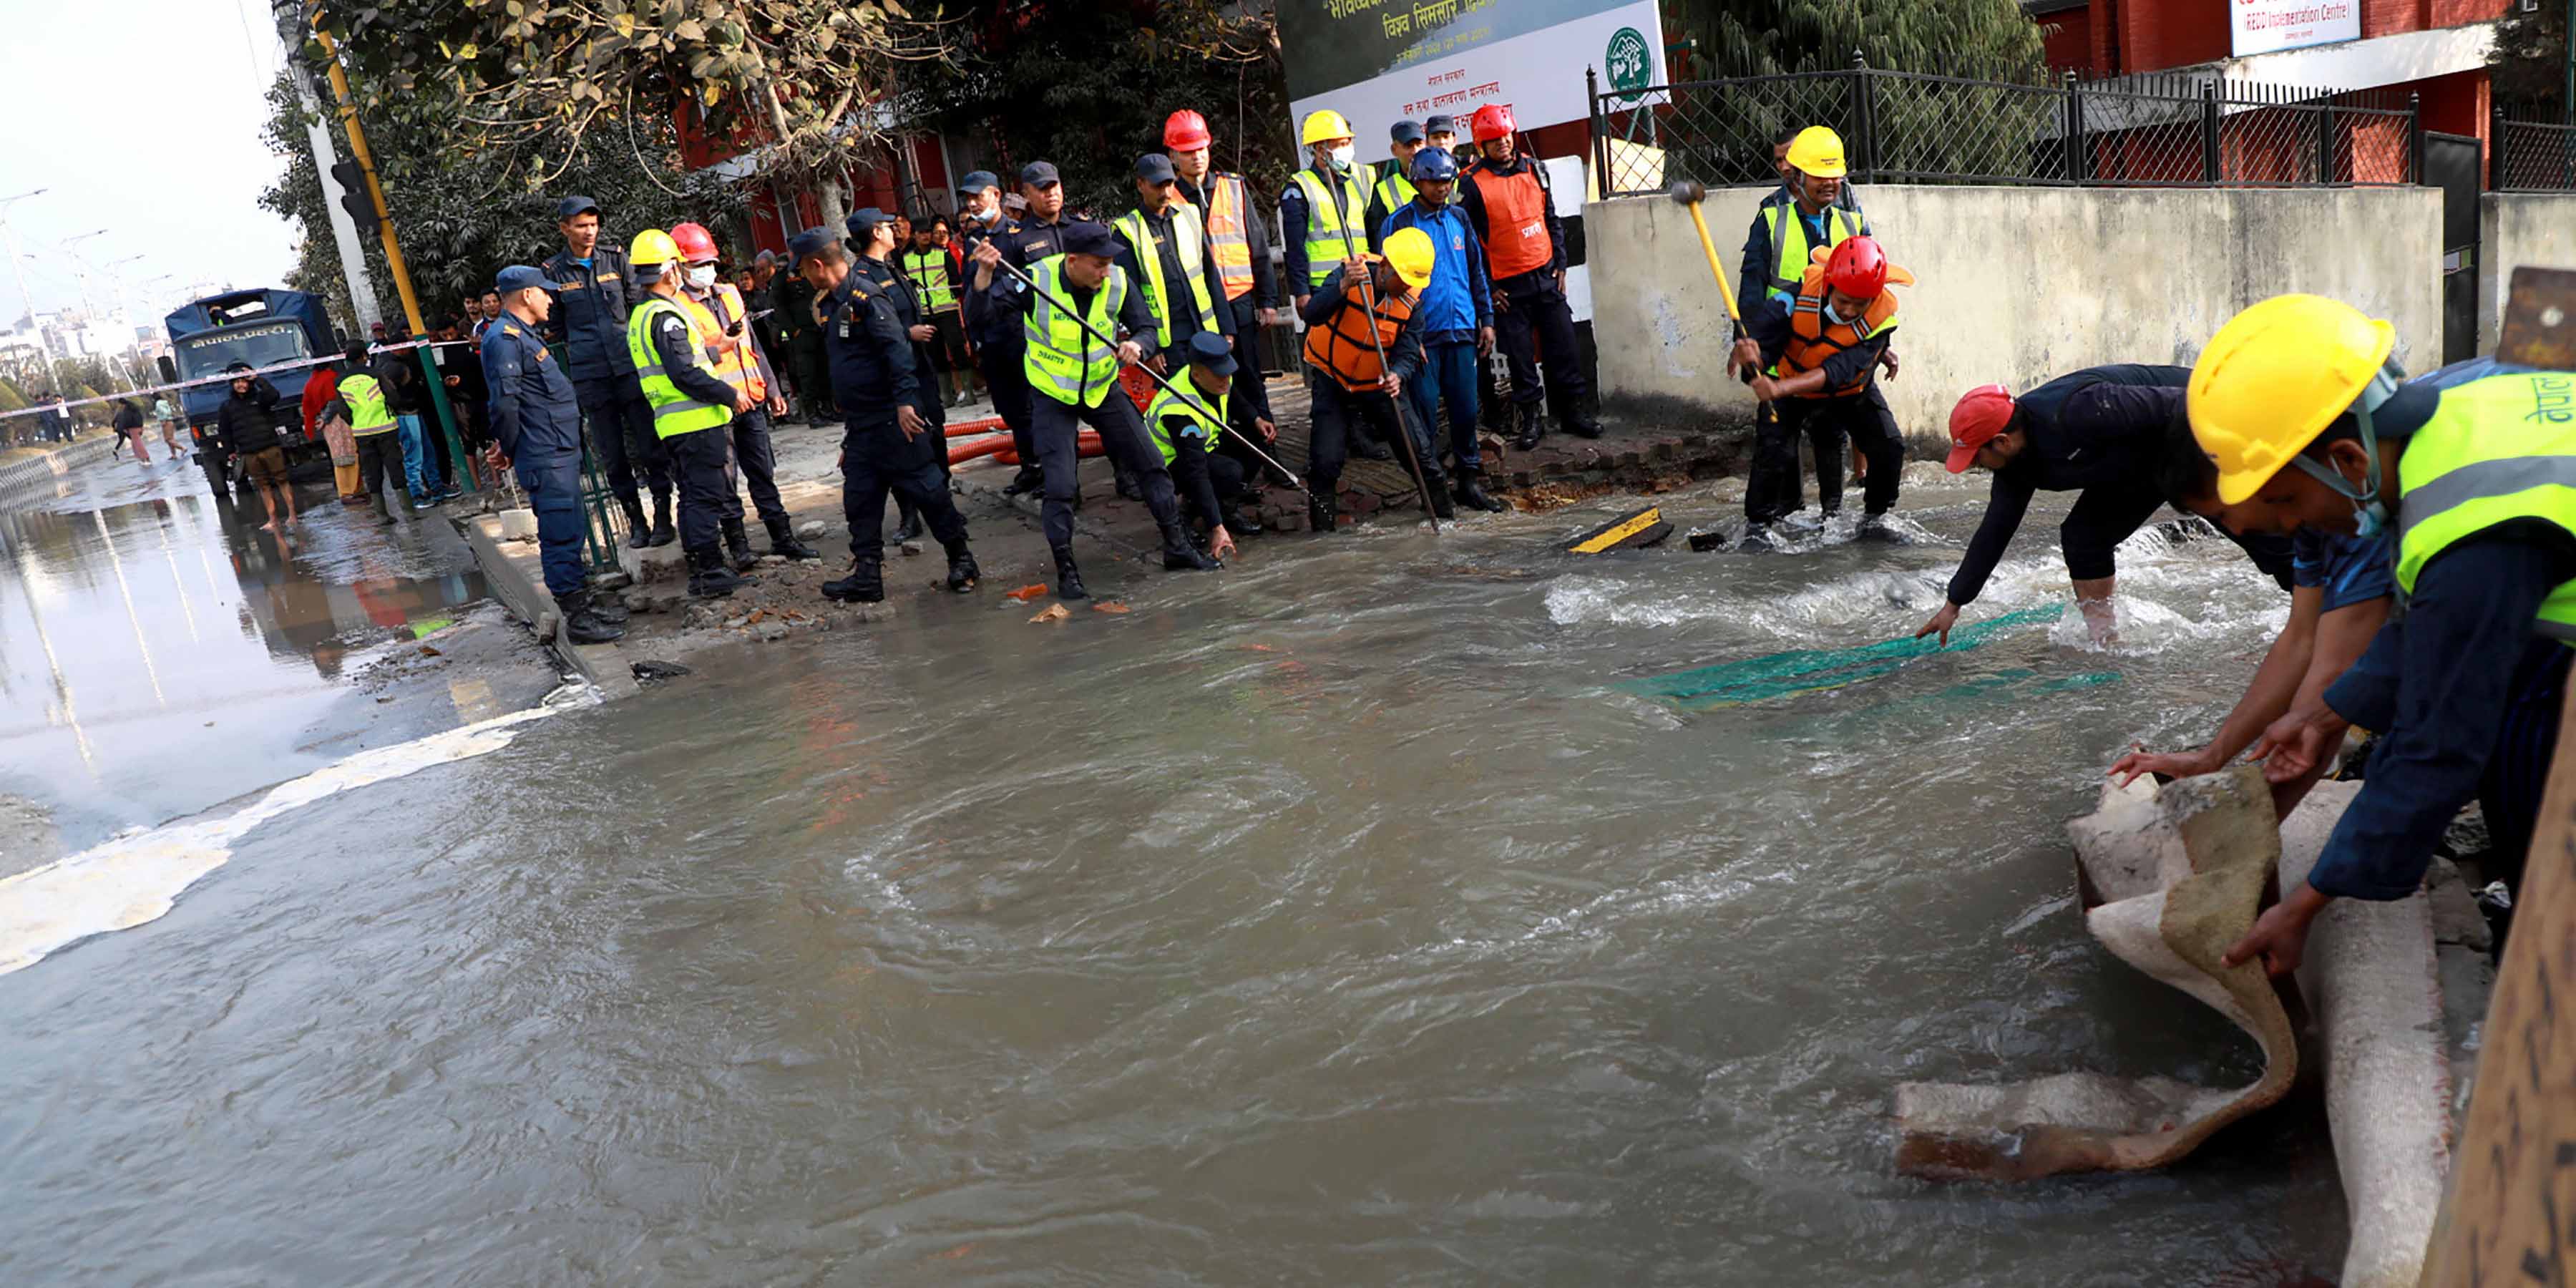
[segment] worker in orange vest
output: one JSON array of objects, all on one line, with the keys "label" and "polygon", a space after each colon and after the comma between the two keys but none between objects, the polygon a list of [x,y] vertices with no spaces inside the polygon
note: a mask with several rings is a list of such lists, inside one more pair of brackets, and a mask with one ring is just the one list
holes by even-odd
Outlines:
[{"label": "worker in orange vest", "polygon": [[1747,367],[1766,372],[1751,381],[1755,397],[1777,407],[1777,421],[1759,429],[1747,497],[1747,526],[1738,548],[1752,550],[1777,548],[1772,525],[1781,518],[1779,478],[1795,478],[1799,468],[1798,440],[1802,432],[1813,442],[1820,490],[1830,515],[1840,500],[1843,449],[1847,438],[1869,454],[1864,514],[1855,537],[1897,541],[1884,519],[1895,503],[1901,473],[1902,443],[1881,433],[1872,392],[1878,360],[1899,326],[1898,302],[1890,284],[1912,285],[1912,275],[1890,263],[1873,237],[1855,236],[1815,253],[1787,312],[1766,309],[1747,320],[1754,334],[1736,344],[1728,359],[1730,377]]},{"label": "worker in orange vest", "polygon": [[[1258,346],[1264,330],[1279,323],[1280,290],[1270,257],[1267,222],[1255,213],[1249,184],[1242,175],[1217,171],[1212,162],[1212,135],[1202,114],[1184,108],[1168,117],[1164,132],[1165,150],[1174,168],[1178,197],[1202,212],[1211,251],[1223,278],[1225,303],[1219,307],[1230,310],[1235,363],[1230,396],[1232,407],[1239,415],[1248,415],[1264,447],[1275,441],[1276,431]],[[1263,468],[1263,462],[1239,443],[1239,436],[1225,436],[1220,448],[1251,468]],[[1284,485],[1291,481],[1283,477],[1272,480]]]},{"label": "worker in orange vest", "polygon": [[[1510,366],[1516,449],[1529,450],[1541,441],[1540,401],[1545,396],[1560,427],[1585,438],[1598,438],[1603,431],[1584,409],[1589,390],[1564,289],[1566,262],[1562,226],[1539,161],[1517,154],[1514,118],[1505,104],[1486,104],[1470,117],[1470,129],[1481,156],[1459,185],[1460,202],[1486,248],[1494,294],[1497,341]],[[1545,356],[1545,388],[1540,388],[1538,354]]]},{"label": "worker in orange vest", "polygon": [[[816,560],[821,555],[795,538],[775,480],[775,458],[771,436],[772,419],[786,414],[785,392],[750,321],[750,311],[736,286],[718,279],[719,250],[708,228],[690,221],[670,229],[685,266],[681,297],[704,314],[721,341],[707,356],[719,378],[754,399],[753,409],[735,414],[730,429],[735,465],[769,536],[772,552],[790,560]],[[737,517],[721,524],[729,555],[738,572],[754,566],[744,525]]]},{"label": "worker in orange vest", "polygon": [[[1309,466],[1309,522],[1316,533],[1334,532],[1338,516],[1338,480],[1349,453],[1350,439],[1364,423],[1391,441],[1409,428],[1396,400],[1422,368],[1425,318],[1418,308],[1423,287],[1431,281],[1436,251],[1427,233],[1410,227],[1387,237],[1385,257],[1357,252],[1341,261],[1315,288],[1300,314],[1308,326],[1304,348],[1312,430]],[[1443,516],[1454,514],[1434,446],[1425,436],[1412,436],[1426,487],[1426,503]]]}]

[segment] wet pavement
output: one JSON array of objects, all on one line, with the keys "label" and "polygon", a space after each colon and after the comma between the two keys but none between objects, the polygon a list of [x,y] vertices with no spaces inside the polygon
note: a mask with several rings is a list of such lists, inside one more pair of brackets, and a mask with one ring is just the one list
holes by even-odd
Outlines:
[{"label": "wet pavement", "polygon": [[[1041,626],[988,590],[857,629],[715,650],[634,700],[432,736],[313,774],[240,829],[162,830],[117,852],[134,869],[187,865],[166,912],[0,975],[1,1282],[2283,1285],[2339,1262],[2344,1210],[2312,1096],[2238,1126],[2172,1172],[2007,1187],[1929,1184],[1893,1176],[1887,1096],[1904,1079],[2012,1080],[2075,1068],[2242,1082],[2259,1057],[2208,1009],[2113,962],[2080,929],[2061,820],[2089,808],[2102,766],[2133,739],[2183,746],[2215,727],[2287,606],[2225,543],[2141,539],[2123,552],[2123,644],[2096,650],[2069,615],[1830,690],[1693,712],[1615,691],[1614,680],[1906,634],[1929,612],[1984,494],[1943,484],[1908,498],[1939,544],[1740,557],[1667,548],[1577,560],[1553,549],[1616,504],[1298,539],[1220,575],[1137,579],[1130,613]],[[109,766],[147,739],[87,719],[99,704],[149,707],[115,576],[81,549],[100,509],[134,594],[167,531],[201,623],[307,727],[335,727],[310,644],[269,646],[259,561],[177,501],[53,509],[47,625],[82,614],[82,735]],[[2063,601],[2052,507],[2040,506],[1974,617]],[[381,558],[428,614],[447,610],[441,537]],[[2,745],[11,774],[82,763],[71,732],[45,720]],[[378,536],[317,528],[295,566],[338,567]],[[1663,498],[1684,528],[1731,515],[1724,488]],[[27,681],[17,603],[2,599],[15,696]],[[395,627],[313,610],[363,637]],[[147,639],[186,637],[171,606]]]}]

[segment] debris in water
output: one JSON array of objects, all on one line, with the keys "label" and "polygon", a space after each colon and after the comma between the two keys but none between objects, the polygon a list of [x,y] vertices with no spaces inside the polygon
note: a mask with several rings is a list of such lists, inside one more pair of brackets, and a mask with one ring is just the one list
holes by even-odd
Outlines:
[{"label": "debris in water", "polygon": [[641,681],[657,681],[691,674],[691,668],[674,662],[655,660],[644,660],[632,663],[630,669],[635,678]]},{"label": "debris in water", "polygon": [[1729,539],[1723,530],[1705,530],[1688,534],[1687,539],[1689,549],[1695,552],[1724,551],[1729,547]]},{"label": "debris in water", "polygon": [[1116,614],[1128,614],[1132,612],[1131,608],[1122,602],[1111,601],[1095,603],[1091,610],[1097,613]]},{"label": "debris in water", "polygon": [[1005,596],[1016,601],[1025,602],[1045,594],[1048,588],[1044,583],[1027,585],[1007,592]]},{"label": "debris in water", "polygon": [[1696,710],[1834,688],[1890,673],[1914,658],[1929,653],[1968,650],[1999,631],[2054,622],[2064,611],[2056,604],[2022,610],[1955,629],[1947,651],[1935,640],[1905,637],[1850,649],[1796,650],[1664,675],[1620,682],[1613,687],[1629,693],[1662,699]]},{"label": "debris in water", "polygon": [[1055,622],[1066,620],[1071,616],[1070,610],[1064,604],[1059,602],[1037,613],[1028,620],[1032,623]]},{"label": "debris in water", "polygon": [[424,644],[419,647],[420,655],[432,657],[442,656],[442,652],[438,648]]}]

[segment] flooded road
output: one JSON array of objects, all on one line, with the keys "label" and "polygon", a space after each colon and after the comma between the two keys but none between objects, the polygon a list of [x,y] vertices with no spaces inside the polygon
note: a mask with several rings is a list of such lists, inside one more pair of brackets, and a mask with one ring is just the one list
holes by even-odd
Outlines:
[{"label": "flooded road", "polygon": [[[2126,642],[2105,653],[2061,618],[1837,689],[1686,713],[1610,682],[1790,650],[1839,648],[1908,633],[1934,606],[1957,545],[1748,557],[1665,550],[1573,561],[1552,545],[1608,515],[1607,506],[1264,546],[1224,576],[1155,581],[1129,614],[1032,627],[1028,609],[986,593],[792,648],[726,653],[633,701],[528,719],[491,749],[266,815],[165,915],[0,976],[0,1279],[16,1282],[783,1283],[2286,1284],[2339,1263],[2343,1212],[2317,1111],[2296,1105],[2257,1117],[2170,1173],[2005,1187],[1927,1184],[1892,1176],[1888,1096],[1901,1079],[2007,1080],[2077,1068],[2244,1082],[2259,1058],[2221,1019],[2111,960],[2079,927],[2062,828],[2129,740],[2184,746],[2215,726],[2287,607],[2227,543],[2138,540],[2122,554]],[[2063,599],[2051,514],[2036,514],[1972,619]],[[80,753],[49,725],[0,745],[9,773],[79,771]],[[1911,513],[1953,544],[1974,524],[1982,490],[1921,488]],[[5,616],[12,687],[50,683]],[[1696,495],[1667,501],[1686,522],[1726,513]],[[103,655],[124,623],[105,616],[82,638]]]}]

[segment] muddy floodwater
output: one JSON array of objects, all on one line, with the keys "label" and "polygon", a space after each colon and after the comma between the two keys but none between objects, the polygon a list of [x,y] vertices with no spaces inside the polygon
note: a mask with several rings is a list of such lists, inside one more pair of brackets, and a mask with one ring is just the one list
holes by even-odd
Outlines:
[{"label": "muddy floodwater", "polygon": [[[1748,557],[1670,549],[1577,561],[1552,547],[1611,508],[1263,543],[1225,575],[1150,582],[1126,614],[1041,626],[996,593],[933,602],[874,627],[701,657],[693,676],[479,735],[466,708],[367,740],[366,775],[295,738],[354,696],[265,623],[330,617],[271,590],[199,494],[0,517],[17,580],[0,589],[0,788],[55,803],[71,850],[184,813],[218,821],[282,779],[309,785],[243,830],[166,828],[170,851],[216,858],[158,919],[66,943],[0,980],[0,1283],[2280,1285],[2339,1264],[2344,1208],[2311,1096],[2238,1126],[2171,1172],[2002,1186],[1922,1183],[1892,1174],[1889,1093],[1899,1080],[2011,1080],[2077,1068],[2243,1083],[2259,1057],[2216,1015],[2114,962],[2081,931],[2062,828],[2127,743],[2194,744],[2229,706],[2288,604],[2226,542],[2137,539],[2122,554],[2123,642],[2095,650],[2072,620],[2028,626],[1837,689],[1689,712],[1610,688],[1614,680],[1907,634],[1932,608],[1984,493],[1944,484],[1911,492],[1908,510],[1941,544]],[[2051,513],[2038,513],[1970,620],[2064,599]],[[428,540],[383,556],[408,620],[480,597],[469,571]],[[212,686],[240,713],[248,685],[293,719],[247,721],[214,767],[171,768],[155,758],[208,732],[176,696]],[[1736,514],[1712,496],[1664,498],[1685,525]],[[291,567],[346,577],[329,548]],[[159,881],[149,845],[126,876]]]}]

